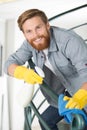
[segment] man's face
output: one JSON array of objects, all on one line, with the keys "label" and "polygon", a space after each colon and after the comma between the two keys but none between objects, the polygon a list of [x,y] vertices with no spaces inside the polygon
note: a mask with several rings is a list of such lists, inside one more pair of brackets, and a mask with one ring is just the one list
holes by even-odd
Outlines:
[{"label": "man's face", "polygon": [[27,40],[31,45],[32,47],[38,50],[42,50],[48,48],[50,43],[50,32],[49,31],[50,27],[49,23],[45,24],[39,16],[35,16],[37,17],[34,17],[25,21],[23,25],[23,31],[24,35]]}]

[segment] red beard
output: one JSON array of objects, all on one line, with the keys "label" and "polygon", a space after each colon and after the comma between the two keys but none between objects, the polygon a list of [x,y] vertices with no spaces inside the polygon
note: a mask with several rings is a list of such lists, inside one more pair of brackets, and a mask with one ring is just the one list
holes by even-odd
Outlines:
[{"label": "red beard", "polygon": [[37,37],[40,38],[38,37],[43,38],[44,42],[43,40],[42,43],[35,44],[34,41],[38,38],[34,38],[30,41],[29,42],[34,49],[35,47],[35,49],[40,51],[41,50],[48,48],[50,43],[50,39],[49,35],[45,36],[44,35]]}]

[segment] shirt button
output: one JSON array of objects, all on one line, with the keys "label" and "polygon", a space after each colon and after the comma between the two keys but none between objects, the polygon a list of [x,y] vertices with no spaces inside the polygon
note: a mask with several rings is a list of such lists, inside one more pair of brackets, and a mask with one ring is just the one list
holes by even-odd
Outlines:
[{"label": "shirt button", "polygon": [[45,58],[42,54],[41,58]]}]

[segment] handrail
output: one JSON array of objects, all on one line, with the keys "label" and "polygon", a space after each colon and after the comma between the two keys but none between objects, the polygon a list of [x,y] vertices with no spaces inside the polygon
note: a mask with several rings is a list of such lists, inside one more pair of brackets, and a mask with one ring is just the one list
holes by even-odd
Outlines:
[{"label": "handrail", "polygon": [[68,13],[81,9],[87,7],[87,4],[84,4],[84,5],[71,9],[67,11],[61,13],[50,18],[47,20],[51,21],[58,17],[65,15]]},{"label": "handrail", "polygon": [[[82,116],[78,114],[79,115],[76,114],[74,115],[73,116],[73,120],[71,125],[71,129],[73,130],[77,130],[75,129],[79,130],[76,128],[80,128],[78,129],[81,130],[84,128],[85,124],[85,122]],[[49,87],[44,81],[43,84],[40,86],[43,87],[44,91],[46,91],[46,93],[48,93],[54,102],[55,101],[57,104],[58,102],[58,96],[52,89],[51,91],[51,87],[49,90]],[[32,101],[31,102],[29,106],[33,109],[34,112],[37,116],[46,129],[46,130],[50,130],[50,129],[46,123],[42,118],[40,115],[39,111],[38,110],[41,106],[42,102],[38,108],[37,109]],[[32,68],[34,67],[34,64],[31,59],[29,61],[31,69]],[[33,119],[32,117],[31,121],[32,122],[35,115],[33,115]],[[75,125],[75,122],[77,122],[78,126]]]},{"label": "handrail", "polygon": [[73,120],[71,126],[72,130],[83,130],[84,126],[85,128],[85,123],[83,118],[80,114],[76,114],[74,115],[73,116]]},{"label": "handrail", "polygon": [[87,23],[84,23],[73,27],[67,30],[72,30],[83,26],[87,25]]},{"label": "handrail", "polygon": [[33,102],[31,100],[30,105],[31,107],[41,122],[45,128],[47,130],[51,130],[47,124],[40,115],[40,114],[36,108]]},{"label": "handrail", "polygon": [[[73,30],[86,25],[87,27],[87,23],[83,23],[83,24],[78,25],[68,29],[69,30]],[[84,39],[84,40],[86,43],[87,39]]]},{"label": "handrail", "polygon": [[[73,115],[73,120],[71,126],[70,125],[71,130],[83,130],[84,126],[85,126],[85,122],[83,118],[80,114],[77,114]],[[34,116],[36,115],[43,125],[44,126],[46,130],[51,130],[44,120],[42,118],[40,115],[40,112],[39,114],[38,107],[37,109],[32,101],[31,102],[29,106],[29,108],[30,106],[33,111],[34,111],[35,115]],[[45,87],[44,89],[51,97],[55,102],[55,99],[57,103],[58,97],[58,96],[54,94],[54,92],[47,87],[49,86],[42,86]],[[31,118],[31,124],[33,120]],[[44,84],[43,83],[43,85],[44,85]],[[46,84],[45,83],[45,85],[46,85]],[[30,112],[30,114],[31,114],[31,113]],[[27,116],[27,115],[26,114],[26,116]],[[29,117],[30,119],[30,116]],[[33,118],[34,118],[34,117],[33,116]],[[30,126],[29,125],[29,127],[30,127]],[[31,130],[31,129],[30,128],[30,130]]]},{"label": "handrail", "polygon": [[[42,105],[43,105],[46,100],[47,99],[44,99],[37,108],[38,111]],[[35,115],[35,113],[34,113],[31,120],[33,122]]]},{"label": "handrail", "polygon": [[[83,8],[87,7],[87,4],[85,4],[83,5],[69,10],[56,15],[48,19],[49,21],[49,22],[57,18],[57,17],[61,17],[61,16],[65,15],[74,11],[76,11]],[[83,24],[78,25],[67,30],[72,30],[82,26],[87,25],[87,23],[83,23]],[[87,39],[84,39],[85,42],[87,42]]]}]

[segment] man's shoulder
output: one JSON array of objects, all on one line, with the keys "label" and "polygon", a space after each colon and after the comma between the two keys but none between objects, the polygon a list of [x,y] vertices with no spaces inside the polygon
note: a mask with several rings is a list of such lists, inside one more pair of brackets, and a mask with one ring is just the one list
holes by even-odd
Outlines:
[{"label": "man's shoulder", "polygon": [[80,38],[78,34],[72,30],[69,30],[64,28],[53,26],[51,26],[51,29],[55,38],[58,42],[60,42],[64,43],[71,39],[76,39]]},{"label": "man's shoulder", "polygon": [[53,31],[62,32],[66,32],[69,31],[65,28],[62,28],[57,26],[51,26],[51,28]]},{"label": "man's shoulder", "polygon": [[62,35],[71,36],[75,35],[75,32],[71,30],[68,30],[68,29],[55,26],[51,26],[51,30],[55,33],[54,34],[60,35],[58,36]]}]

